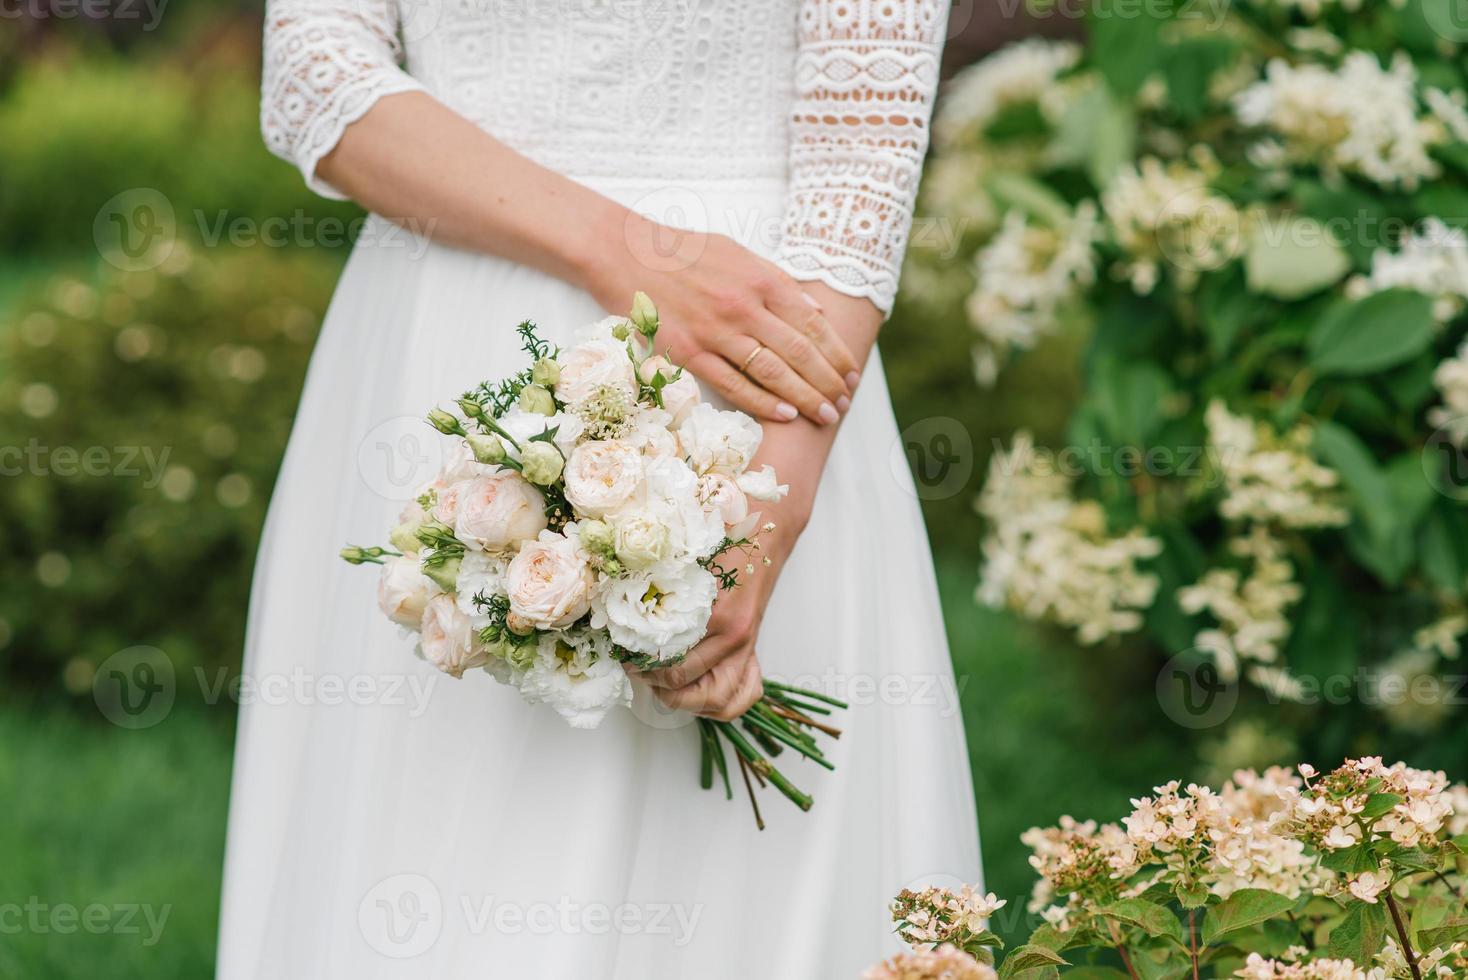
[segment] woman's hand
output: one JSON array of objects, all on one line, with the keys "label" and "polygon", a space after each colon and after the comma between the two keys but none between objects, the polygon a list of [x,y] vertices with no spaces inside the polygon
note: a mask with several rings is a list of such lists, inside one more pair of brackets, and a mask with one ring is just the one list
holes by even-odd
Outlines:
[{"label": "woman's hand", "polygon": [[685,367],[739,409],[764,420],[790,422],[801,416],[820,426],[833,426],[847,409],[859,377],[859,362],[829,321],[820,303],[778,267],[724,236],[672,229],[627,211],[602,235],[608,244],[587,262],[584,286],[609,310],[624,309],[638,289],[653,297],[660,314],[659,346],[667,349],[673,361]]}]

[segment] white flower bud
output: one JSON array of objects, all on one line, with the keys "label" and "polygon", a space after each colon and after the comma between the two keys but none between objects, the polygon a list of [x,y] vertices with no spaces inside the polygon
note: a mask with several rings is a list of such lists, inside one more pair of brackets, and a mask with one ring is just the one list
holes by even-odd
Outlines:
[{"label": "white flower bud", "polygon": [[532,369],[532,379],[535,384],[548,388],[553,387],[560,379],[560,366],[553,358],[542,358],[536,361]]},{"label": "white flower bud", "polygon": [[548,389],[536,383],[525,387],[521,390],[518,400],[519,407],[526,412],[548,416],[556,414],[556,407],[554,399]]},{"label": "white flower bud", "polygon": [[502,462],[506,455],[503,443],[496,435],[474,433],[466,437],[466,441],[476,460],[481,463],[494,465]]},{"label": "white flower bud", "polygon": [[645,293],[638,291],[634,295],[630,318],[632,322],[643,335],[650,338],[656,334],[659,324],[658,312],[652,301]]},{"label": "white flower bud", "polygon": [[526,443],[521,456],[522,476],[531,483],[541,486],[548,486],[560,478],[564,467],[564,459],[559,450],[551,443],[543,441],[533,441]]}]

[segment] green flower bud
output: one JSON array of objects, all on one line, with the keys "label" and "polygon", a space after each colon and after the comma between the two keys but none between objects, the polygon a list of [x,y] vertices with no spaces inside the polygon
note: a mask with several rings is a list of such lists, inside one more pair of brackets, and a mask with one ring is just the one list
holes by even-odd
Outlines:
[{"label": "green flower bud", "polygon": [[466,418],[479,419],[484,417],[486,413],[482,404],[469,396],[465,396],[459,399],[458,404]]},{"label": "green flower bud", "polygon": [[547,388],[538,384],[534,384],[523,387],[518,398],[518,404],[521,409],[527,412],[549,416],[556,414],[555,400]]},{"label": "green flower bud", "polygon": [[484,464],[498,464],[504,460],[506,454],[503,444],[499,438],[493,435],[479,434],[471,434],[466,437],[466,441],[477,461]]},{"label": "green flower bud", "polygon": [[632,328],[631,324],[627,321],[623,320],[616,324],[612,329],[612,334],[618,341],[626,341],[631,334]]},{"label": "green flower bud", "polygon": [[577,524],[580,543],[590,553],[608,558],[614,556],[614,531],[610,524],[600,520],[588,519]]},{"label": "green flower bud", "polygon": [[412,520],[401,523],[394,528],[389,537],[390,544],[406,554],[416,553],[421,545],[416,533],[423,522],[420,520]]},{"label": "green flower bud", "polygon": [[551,443],[543,441],[531,441],[526,444],[521,455],[521,471],[524,478],[534,485],[548,486],[556,481],[561,475],[564,465],[564,459],[557,447]]},{"label": "green flower bud", "polygon": [[504,651],[501,656],[511,667],[518,671],[527,670],[535,661],[538,651],[538,643],[531,642],[522,644],[506,643]]},{"label": "green flower bud", "polygon": [[423,571],[426,576],[446,592],[451,592],[455,591],[457,579],[462,561],[458,556],[439,563],[431,563],[424,566]]},{"label": "green flower bud", "polygon": [[435,408],[427,416],[427,421],[443,434],[450,435],[464,435],[465,431],[460,421],[450,413],[444,410]]},{"label": "green flower bud", "polygon": [[557,362],[551,358],[541,358],[535,362],[532,368],[532,379],[535,384],[549,388],[558,383],[560,376],[560,368]]},{"label": "green flower bud", "polygon": [[659,324],[658,312],[652,301],[645,293],[638,291],[634,295],[630,318],[632,322],[642,334],[650,339],[656,334]]}]

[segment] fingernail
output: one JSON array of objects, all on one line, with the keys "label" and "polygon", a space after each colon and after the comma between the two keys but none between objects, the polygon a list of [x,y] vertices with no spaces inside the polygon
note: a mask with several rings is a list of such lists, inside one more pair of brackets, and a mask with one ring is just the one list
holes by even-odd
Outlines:
[{"label": "fingernail", "polygon": [[775,413],[778,418],[784,421],[791,421],[798,417],[799,413],[795,406],[782,402],[776,406]]},{"label": "fingernail", "polygon": [[840,396],[836,402],[836,406],[839,412],[844,414],[849,410],[851,403],[850,399],[846,396]]},{"label": "fingernail", "polygon": [[854,390],[857,386],[860,380],[860,372],[853,370],[846,375],[844,379],[848,387]]},{"label": "fingernail", "polygon": [[839,421],[840,417],[835,409],[829,403],[822,403],[818,410],[817,414],[820,420],[825,424],[833,424]]},{"label": "fingernail", "polygon": [[801,295],[804,300],[809,306],[818,311],[824,309],[818,301],[808,294],[802,292]]}]

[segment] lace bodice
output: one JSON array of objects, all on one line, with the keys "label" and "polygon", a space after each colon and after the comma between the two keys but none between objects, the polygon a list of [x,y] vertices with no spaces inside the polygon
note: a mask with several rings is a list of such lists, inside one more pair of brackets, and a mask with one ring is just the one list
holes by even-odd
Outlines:
[{"label": "lace bodice", "polygon": [[818,280],[889,310],[895,292],[924,154],[948,0],[268,0],[261,126],[270,150],[298,165],[315,191],[341,197],[315,174],[317,163],[380,97],[422,89],[534,160],[577,179],[642,178],[673,184],[717,180],[785,179],[787,188],[778,260],[798,279]]}]

